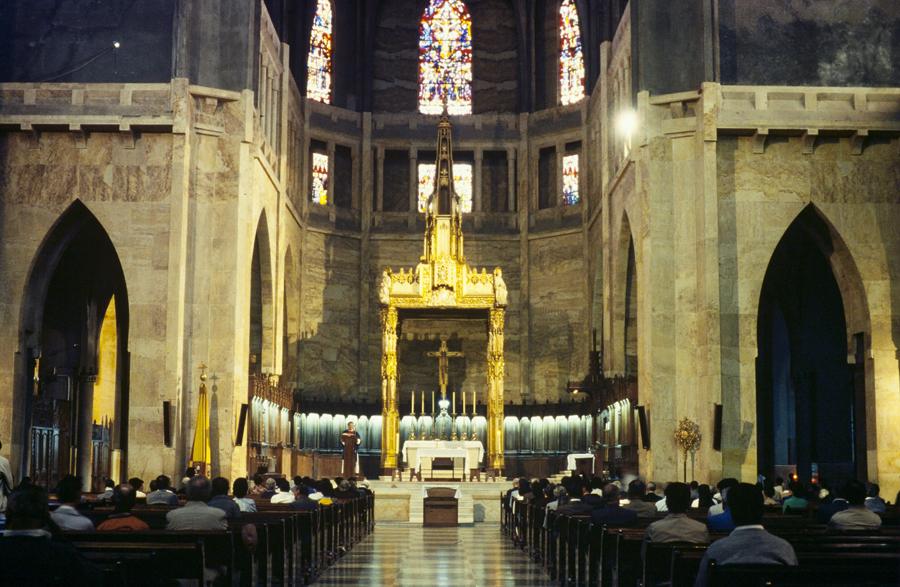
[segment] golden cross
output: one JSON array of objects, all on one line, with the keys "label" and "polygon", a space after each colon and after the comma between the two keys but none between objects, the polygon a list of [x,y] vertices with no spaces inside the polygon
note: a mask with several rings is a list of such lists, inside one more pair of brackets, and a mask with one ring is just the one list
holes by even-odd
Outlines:
[{"label": "golden cross", "polygon": [[449,358],[456,358],[463,357],[464,353],[456,351],[448,351],[447,342],[448,337],[445,334],[440,336],[441,343],[438,351],[425,353],[430,357],[435,357],[438,361],[439,381],[442,399],[446,399],[446,390],[448,383]]}]

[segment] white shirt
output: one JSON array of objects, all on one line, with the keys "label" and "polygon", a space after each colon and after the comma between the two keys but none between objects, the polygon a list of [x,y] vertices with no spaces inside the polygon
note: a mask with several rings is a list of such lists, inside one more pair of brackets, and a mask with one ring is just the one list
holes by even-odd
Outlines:
[{"label": "white shirt", "polygon": [[655,502],[655,506],[658,512],[668,512],[668,508],[667,506],[666,499],[664,498]]},{"label": "white shirt", "polygon": [[253,513],[257,512],[257,507],[253,499],[247,497],[241,498],[234,497],[233,500],[238,506],[241,512]]},{"label": "white shirt", "polygon": [[278,492],[271,497],[270,503],[275,504],[290,503],[294,501],[294,495],[290,492]]},{"label": "white shirt", "polygon": [[[10,491],[15,487],[15,479],[14,479],[9,461],[4,457],[0,456],[0,471],[6,478]],[[7,497],[4,493],[0,492],[0,513],[5,512],[6,507]]]},{"label": "white shirt", "polygon": [[67,505],[61,505],[50,514],[51,518],[62,530],[71,531],[92,531],[95,529],[91,520],[80,513],[74,507]]}]

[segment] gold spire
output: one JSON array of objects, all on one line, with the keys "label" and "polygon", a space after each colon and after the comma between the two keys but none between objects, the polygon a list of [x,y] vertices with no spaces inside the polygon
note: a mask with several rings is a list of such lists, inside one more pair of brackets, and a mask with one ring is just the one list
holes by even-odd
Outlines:
[{"label": "gold spire", "polygon": [[433,263],[443,259],[464,263],[462,225],[462,212],[459,195],[455,192],[453,168],[452,126],[445,113],[439,123],[436,150],[434,188],[427,202],[426,209],[426,225],[423,262]]}]

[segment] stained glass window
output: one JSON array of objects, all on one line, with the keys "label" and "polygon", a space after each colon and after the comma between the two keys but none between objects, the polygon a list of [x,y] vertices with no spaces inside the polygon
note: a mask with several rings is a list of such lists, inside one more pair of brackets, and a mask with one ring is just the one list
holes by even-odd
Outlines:
[{"label": "stained glass window", "polygon": [[331,103],[332,72],[332,25],[333,17],[331,0],[317,0],[317,7],[311,30],[307,67],[307,97],[311,99],[325,103]]},{"label": "stained glass window", "polygon": [[324,205],[328,205],[328,193],[329,185],[328,170],[329,160],[326,154],[313,152],[312,157],[312,169],[311,198],[314,203]]},{"label": "stained glass window", "polygon": [[[467,213],[472,211],[473,186],[473,169],[470,163],[453,163],[454,179],[454,188],[460,199],[462,213]],[[423,163],[418,165],[418,212],[425,212],[428,199],[433,192],[436,167],[434,163]]]},{"label": "stained glass window", "polygon": [[575,103],[585,98],[585,70],[579,18],[574,0],[562,0],[560,7],[559,35],[560,39],[559,75],[560,87],[560,104],[567,105]]},{"label": "stained glass window", "polygon": [[431,0],[424,12],[420,25],[419,58],[419,112],[426,114],[441,114],[445,106],[449,115],[471,114],[472,88],[472,59],[471,18],[463,0]]},{"label": "stained glass window", "polygon": [[563,205],[573,205],[578,203],[580,198],[579,191],[579,154],[571,154],[563,157]]}]

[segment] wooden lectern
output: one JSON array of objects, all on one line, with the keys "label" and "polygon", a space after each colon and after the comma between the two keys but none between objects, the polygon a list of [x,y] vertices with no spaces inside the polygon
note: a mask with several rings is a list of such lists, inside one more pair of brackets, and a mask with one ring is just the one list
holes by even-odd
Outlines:
[{"label": "wooden lectern", "polygon": [[342,477],[347,478],[356,476],[357,448],[357,434],[349,432],[345,432],[341,434],[341,444],[343,445],[342,460]]}]

